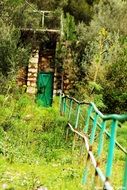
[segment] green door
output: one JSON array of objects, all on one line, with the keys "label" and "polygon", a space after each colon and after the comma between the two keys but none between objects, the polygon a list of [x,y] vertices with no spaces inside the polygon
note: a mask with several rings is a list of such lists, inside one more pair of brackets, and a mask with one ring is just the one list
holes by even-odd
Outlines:
[{"label": "green door", "polygon": [[37,103],[40,105],[47,107],[52,105],[53,93],[53,73],[45,73],[41,72],[38,74],[37,87]]}]

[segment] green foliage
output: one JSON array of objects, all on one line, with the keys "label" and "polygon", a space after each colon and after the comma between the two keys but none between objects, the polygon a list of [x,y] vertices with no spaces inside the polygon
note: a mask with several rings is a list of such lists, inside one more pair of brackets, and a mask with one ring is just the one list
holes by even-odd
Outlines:
[{"label": "green foliage", "polygon": [[39,0],[29,0],[29,2],[36,4],[38,7],[38,9],[43,10],[54,10],[58,8],[63,8],[66,4],[67,6],[68,0],[49,0],[45,1]]},{"label": "green foliage", "polygon": [[95,32],[98,31],[98,28],[103,27],[104,27],[109,31],[114,32],[120,32],[122,34],[126,35],[127,33],[126,23],[127,17],[127,3],[126,1],[118,0],[113,0],[109,1],[103,0],[105,1],[100,1],[100,3],[99,4],[95,6],[95,10],[96,14],[95,14],[92,22],[91,23],[95,28]]},{"label": "green foliage", "polygon": [[16,91],[13,89],[17,89],[16,80],[16,78],[17,72],[20,67],[27,66],[31,49],[31,45],[26,46],[26,47],[22,45],[20,37],[21,34],[19,28],[15,27],[20,25],[21,23],[17,21],[22,21],[22,17],[20,17],[20,19],[16,17],[16,13],[18,15],[21,5],[22,2],[18,1],[17,3],[14,1],[9,1],[3,0],[1,3],[1,8],[0,6],[1,11],[0,26],[1,24],[0,31],[0,77],[1,87],[0,92],[3,94],[12,92]]},{"label": "green foliage", "polygon": [[[29,161],[30,155],[31,157],[34,151],[38,156],[47,150],[47,147],[56,147],[56,148],[64,145],[65,144],[62,145],[63,141],[63,134],[61,134],[62,129],[61,131],[63,125],[65,125],[64,120],[61,118],[57,118],[58,112],[59,111],[52,108],[46,109],[45,109],[35,106],[35,104],[32,99],[31,99],[26,95],[21,96],[15,98],[10,96],[5,98],[1,95],[1,113],[0,124],[2,128],[2,134],[3,138],[2,143],[6,143],[6,148],[1,149],[1,152],[3,152],[5,156],[8,160],[9,158],[12,163],[12,158],[18,160],[20,160],[21,157],[22,163],[25,159]],[[25,147],[26,151],[26,155],[22,155]],[[27,155],[28,151],[28,148],[31,153],[29,156]],[[57,125],[61,127],[57,128]],[[43,135],[43,132],[45,132],[45,135]],[[50,116],[49,118],[49,114],[50,112]],[[60,135],[56,135],[56,133],[58,134]]]},{"label": "green foliage", "polygon": [[71,41],[76,39],[75,30],[76,26],[75,28],[75,24],[74,17],[72,16],[68,13],[67,12],[66,17],[64,20],[64,30],[65,40],[70,40]]},{"label": "green foliage", "polygon": [[17,23],[19,24],[18,20],[22,20],[22,18],[19,18],[21,19],[15,17],[18,12],[19,8],[20,6],[21,8],[21,2],[16,3],[15,1],[11,1],[11,2],[4,0],[3,0],[1,4],[1,11],[0,26],[1,24],[0,33],[0,50],[1,48],[0,55],[0,77],[1,87],[0,92],[3,93],[9,93],[11,89],[12,91],[12,86],[17,88],[15,84],[16,76],[17,71],[20,67],[25,66],[28,64],[29,54],[31,50],[31,48],[29,44],[28,47],[23,47],[23,46],[20,41],[20,30],[13,24]]},{"label": "green foliage", "polygon": [[104,93],[105,101],[108,106],[108,109],[113,113],[115,109],[116,114],[117,113],[123,112],[127,112],[127,74],[127,39],[125,39],[124,42],[120,42],[120,47],[117,53],[118,58],[115,60],[113,64],[112,64],[108,67],[108,71],[106,77],[106,81],[107,81],[104,88]]},{"label": "green foliage", "polygon": [[0,97],[1,112],[0,123],[0,166],[0,189],[5,189],[3,188],[9,189],[13,188],[14,190],[18,189],[24,190],[29,189],[27,190],[35,189],[40,186],[45,186],[51,189],[76,189],[81,186],[79,182],[81,177],[80,175],[81,171],[77,162],[78,156],[72,161],[72,156],[69,149],[70,143],[67,144],[65,141],[65,137],[64,130],[66,124],[66,120],[62,117],[59,116],[58,101],[56,100],[54,104],[53,108],[46,108],[38,107],[34,102],[31,97],[25,94],[21,95],[11,96],[6,97],[2,95]]},{"label": "green foliage", "polygon": [[[36,105],[33,99],[24,93],[26,87],[19,89],[16,84],[16,78],[15,74],[20,66],[27,65],[29,57],[30,47],[23,47],[20,41],[20,32],[18,28],[23,26],[35,28],[39,25],[40,17],[37,13],[33,20],[31,11],[36,8],[49,10],[58,8],[56,16],[63,7],[66,17],[64,20],[64,41],[58,44],[56,59],[60,70],[67,69],[70,77],[73,81],[73,88],[70,93],[80,100],[84,99],[87,101],[94,101],[98,107],[105,110],[103,111],[116,113],[127,112],[127,41],[126,37],[127,31],[126,25],[127,15],[127,2],[122,0],[100,1],[77,1],[72,0],[66,1],[53,1],[47,0],[46,2],[38,0],[35,1],[31,0],[30,6],[22,0],[2,0],[0,3],[0,26],[0,68],[1,90],[0,101],[0,168],[0,189],[17,190],[36,189],[40,186],[45,186],[51,189],[71,190],[82,189],[80,184],[82,169],[79,158],[79,153],[75,152],[75,157],[70,152],[71,143],[66,143],[64,131],[65,127],[67,121],[59,116],[58,103],[54,104],[53,108],[49,108],[45,109]],[[126,130],[126,122],[118,136],[118,140],[124,147],[126,143],[125,128]],[[121,164],[124,158],[121,154],[117,153],[116,157],[120,159],[119,163]],[[80,21],[86,21],[81,23],[76,26],[75,21]],[[115,173],[119,170],[119,165],[114,169]],[[99,3],[94,6],[94,14],[93,11],[93,6],[95,2]],[[68,61],[68,64],[64,64]]]},{"label": "green foliage", "polygon": [[73,15],[76,21],[83,21],[87,23],[89,23],[90,20],[92,15],[92,6],[90,5],[93,5],[87,2],[89,1],[83,0],[77,1],[73,0],[69,0],[67,5],[64,8],[65,12],[69,12],[72,16]]},{"label": "green foliage", "polygon": [[0,23],[2,27],[0,29],[0,50],[1,48],[0,55],[0,70],[2,74],[6,76],[10,73],[12,72],[14,73],[17,69],[20,66],[27,65],[28,61],[29,49],[25,49],[24,47],[20,46],[18,46],[20,34],[18,30],[12,25],[13,26],[8,26],[2,21],[4,20],[0,20]]},{"label": "green foliage", "polygon": [[71,0],[67,1],[69,0],[48,0],[45,2],[46,1],[37,0],[35,1],[31,0],[28,2],[30,2],[37,5],[38,7],[38,9],[43,10],[54,10],[59,8],[63,9],[65,14],[68,13],[73,16],[74,16],[75,20],[78,21],[83,21],[87,23],[89,23],[90,19],[91,19],[92,15],[91,15],[93,12],[92,8],[93,4],[98,2],[98,0],[90,1],[92,0],[83,0],[77,1]]},{"label": "green foliage", "polygon": [[[85,99],[94,101],[108,112],[115,112],[119,113],[122,112],[126,112],[126,52],[126,42],[125,44],[126,38],[125,20],[121,18],[125,18],[126,16],[125,12],[126,2],[121,0],[117,1],[113,0],[109,2],[107,1],[102,1],[94,7],[95,12],[93,18],[88,27],[83,23],[79,24],[76,29],[77,42],[72,45],[71,51],[74,52],[74,56],[73,63],[78,66],[80,73],[76,72],[74,89],[72,94],[78,97],[79,96]],[[98,92],[98,86],[100,89]]]}]

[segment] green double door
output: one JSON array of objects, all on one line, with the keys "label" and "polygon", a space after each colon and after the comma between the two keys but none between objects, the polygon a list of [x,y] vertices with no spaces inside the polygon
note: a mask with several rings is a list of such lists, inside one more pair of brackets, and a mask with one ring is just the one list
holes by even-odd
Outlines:
[{"label": "green double door", "polygon": [[41,105],[45,107],[48,107],[52,105],[53,95],[53,73],[48,73],[40,72],[39,74],[38,72],[37,87],[37,102],[40,106]]}]

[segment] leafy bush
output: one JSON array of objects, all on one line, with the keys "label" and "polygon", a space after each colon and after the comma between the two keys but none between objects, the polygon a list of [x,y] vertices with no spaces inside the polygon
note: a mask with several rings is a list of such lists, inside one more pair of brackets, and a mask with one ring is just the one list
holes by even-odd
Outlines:
[{"label": "leafy bush", "polygon": [[74,80],[73,88],[71,91],[71,95],[90,101],[94,101],[98,107],[103,109],[103,111],[108,112],[112,112],[121,113],[126,112],[126,80],[126,45],[126,38],[125,19],[127,15],[124,13],[127,6],[125,1],[120,1],[113,0],[111,1],[100,1],[94,8],[94,15],[91,21],[88,26],[81,22],[76,28],[77,41],[72,43],[71,50],[70,52],[74,55],[72,63],[73,64],[72,68],[76,68],[77,65],[76,73],[70,66],[70,72],[72,73]]},{"label": "leafy bush", "polygon": [[[15,97],[11,97],[6,100],[5,96],[0,96],[1,109],[1,113],[0,124],[2,128],[1,129],[1,134],[2,138],[0,139],[1,143],[1,152],[3,152],[6,158],[11,162],[16,159],[22,160],[22,162],[26,160],[31,161],[30,157],[34,157],[34,153],[38,156],[42,155],[42,154],[50,148],[54,147],[59,148],[64,146],[64,139],[63,128],[65,125],[65,120],[59,116],[58,108],[47,108],[47,109],[40,107],[38,107],[28,95],[24,94],[22,96],[15,99]],[[30,155],[26,154],[31,151]],[[26,153],[24,154],[24,149]],[[49,155],[44,154],[47,156]],[[3,145],[6,144],[6,146]]]},{"label": "leafy bush", "polygon": [[120,43],[119,51],[117,53],[117,59],[113,61],[115,62],[113,64],[109,65],[108,70],[106,77],[106,82],[104,88],[104,99],[109,111],[113,113],[114,111],[117,113],[127,112],[127,47],[126,49],[127,43],[127,39],[125,39],[124,42]]}]

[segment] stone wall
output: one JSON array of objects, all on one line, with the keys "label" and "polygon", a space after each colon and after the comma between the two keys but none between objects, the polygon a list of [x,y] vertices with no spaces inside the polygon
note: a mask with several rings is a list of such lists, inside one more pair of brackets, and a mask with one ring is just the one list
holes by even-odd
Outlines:
[{"label": "stone wall", "polygon": [[39,54],[38,50],[34,50],[32,53],[32,54],[29,61],[28,70],[27,85],[27,93],[35,95],[37,91],[37,82],[38,66]]},{"label": "stone wall", "polygon": [[70,50],[69,52],[69,47],[65,47],[68,49],[68,52],[65,58],[64,57],[64,62],[63,66],[62,66],[55,64],[55,49],[47,48],[48,49],[37,48],[32,51],[31,55],[27,69],[26,68],[22,68],[20,71],[20,80],[18,80],[18,84],[21,85],[27,85],[27,93],[31,94],[36,95],[37,91],[37,78],[38,72],[51,72],[54,74],[53,93],[55,95],[59,94],[60,90],[61,91],[67,94],[69,93],[69,92],[73,87],[74,81],[75,83],[74,72],[75,72],[74,69],[73,59],[72,58]]},{"label": "stone wall", "polygon": [[53,94],[55,95],[59,94],[59,93],[62,89],[62,72],[58,72],[56,67],[54,75],[54,89]]},{"label": "stone wall", "polygon": [[38,71],[40,72],[41,71],[46,72],[50,72],[54,73],[55,68],[54,63],[55,50],[51,49],[48,49],[44,50],[40,50],[39,57],[39,66]]}]

